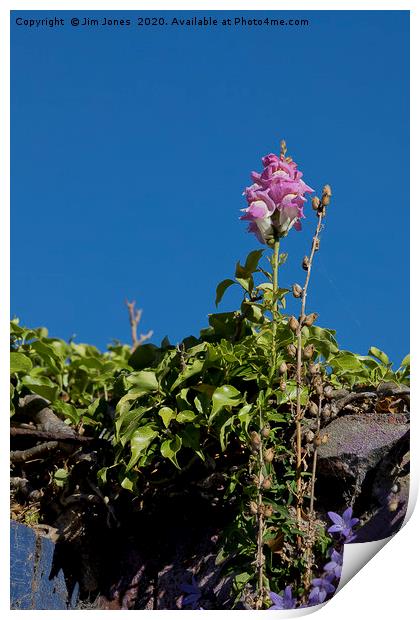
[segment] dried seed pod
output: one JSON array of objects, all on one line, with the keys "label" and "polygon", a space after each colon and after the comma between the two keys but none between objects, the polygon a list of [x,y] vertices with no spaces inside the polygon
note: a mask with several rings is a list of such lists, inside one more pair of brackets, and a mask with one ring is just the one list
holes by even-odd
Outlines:
[{"label": "dried seed pod", "polygon": [[316,195],[313,199],[312,197],[312,206],[313,210],[317,211],[320,205],[320,200]]},{"label": "dried seed pod", "polygon": [[310,362],[309,365],[309,371],[311,375],[317,375],[320,371],[320,365],[317,363]]},{"label": "dried seed pod", "polygon": [[317,404],[313,401],[310,401],[308,405],[308,409],[309,413],[312,417],[317,417],[318,413],[318,408]]},{"label": "dried seed pod", "polygon": [[394,484],[391,489],[392,493],[399,493],[397,492],[401,489],[400,488],[398,484]]},{"label": "dried seed pod", "polygon": [[270,505],[266,505],[264,508],[264,514],[265,518],[271,518],[273,515],[273,511],[274,513],[273,507]]},{"label": "dried seed pod", "polygon": [[280,381],[279,387],[282,392],[285,392],[287,388],[287,384],[286,381],[282,380],[283,381]]},{"label": "dried seed pod", "polygon": [[332,386],[330,385],[328,385],[324,387],[324,394],[326,398],[330,400],[332,398],[334,390]]},{"label": "dried seed pod", "polygon": [[254,515],[257,515],[258,513],[258,505],[255,501],[251,501],[249,505],[250,513]]},{"label": "dried seed pod", "polygon": [[252,431],[250,434],[251,446],[254,450],[258,450],[260,448],[261,444],[261,438],[259,434],[255,431]]},{"label": "dried seed pod", "polygon": [[321,445],[322,441],[321,437],[318,433],[315,437],[313,442],[316,447],[319,447]]},{"label": "dried seed pod", "polygon": [[296,357],[297,350],[295,345],[291,344],[290,343],[287,347],[287,352],[290,357]]},{"label": "dried seed pod", "polygon": [[287,371],[287,363],[284,361],[280,364],[279,369],[279,373],[281,374],[285,374]]},{"label": "dried seed pod", "polygon": [[322,419],[325,421],[329,421],[331,417],[331,408],[329,404],[325,404],[323,408],[321,414]]},{"label": "dried seed pod", "polygon": [[330,197],[332,196],[332,192],[331,187],[329,184],[325,184],[323,188],[323,195],[326,195]]},{"label": "dried seed pod", "polygon": [[295,333],[298,331],[299,327],[299,323],[297,319],[292,315],[289,320],[288,323],[289,326],[291,330]]},{"label": "dried seed pod", "polygon": [[264,490],[268,490],[271,489],[272,484],[271,479],[271,477],[266,477],[268,478],[265,478],[261,485]]},{"label": "dried seed pod", "polygon": [[326,432],[323,436],[322,434],[321,441],[321,443],[324,444],[328,443],[329,439],[329,436]]},{"label": "dried seed pod", "polygon": [[303,323],[303,325],[308,326],[306,327],[311,327],[318,317],[319,316],[317,312],[316,314],[315,312],[305,316]]},{"label": "dried seed pod", "polygon": [[292,289],[293,295],[295,298],[299,298],[302,296],[303,290],[301,286],[296,283],[294,283]]},{"label": "dried seed pod", "polygon": [[[330,196],[329,196],[325,194],[322,196],[321,203],[322,207],[326,207],[327,206],[330,204]],[[325,215],[325,211],[323,210],[322,214]]]},{"label": "dried seed pod", "polygon": [[267,425],[262,429],[261,433],[264,438],[268,438],[270,434],[270,427]]},{"label": "dried seed pod", "polygon": [[315,349],[313,344],[308,344],[310,345],[306,345],[303,350],[303,355],[304,359],[311,359],[314,353]]},{"label": "dried seed pod", "polygon": [[315,437],[315,433],[313,431],[309,430],[305,432],[305,438],[307,443],[312,443]]},{"label": "dried seed pod", "polygon": [[314,251],[318,251],[320,246],[320,242],[319,238],[315,237],[313,239],[313,243]]},{"label": "dried seed pod", "polygon": [[302,261],[302,268],[306,271],[308,271],[310,262],[309,263],[309,258],[306,256],[305,256]]},{"label": "dried seed pod", "polygon": [[316,392],[318,396],[323,396],[323,389],[322,380],[320,383],[316,383],[314,386]]},{"label": "dried seed pod", "polygon": [[392,499],[388,504],[388,508],[390,512],[395,512],[398,508],[399,504],[399,501],[396,497],[395,499]]},{"label": "dried seed pod", "polygon": [[275,452],[273,448],[269,448],[264,451],[264,460],[266,463],[270,463],[274,460],[275,454]]}]

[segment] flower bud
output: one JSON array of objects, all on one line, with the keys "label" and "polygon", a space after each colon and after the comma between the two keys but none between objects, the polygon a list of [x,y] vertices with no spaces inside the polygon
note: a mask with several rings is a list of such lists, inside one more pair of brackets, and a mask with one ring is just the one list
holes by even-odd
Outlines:
[{"label": "flower bud", "polygon": [[274,460],[275,452],[273,448],[269,448],[264,451],[264,460],[266,463],[270,463]]},{"label": "flower bud", "polygon": [[309,267],[309,259],[306,255],[303,259],[302,264],[302,268],[306,271],[308,271]]},{"label": "flower bud", "polygon": [[282,392],[285,392],[287,388],[287,384],[286,381],[282,380],[283,381],[280,381],[279,387]]},{"label": "flower bud", "polygon": [[268,438],[270,434],[270,428],[269,426],[265,426],[262,430],[262,432],[261,433],[264,438]]},{"label": "flower bud", "polygon": [[313,344],[308,344],[310,345],[306,345],[303,350],[303,357],[306,359],[311,359],[314,353],[315,349]]},{"label": "flower bud", "polygon": [[255,501],[251,501],[249,505],[250,513],[254,515],[257,515],[258,513],[258,505]]},{"label": "flower bud", "polygon": [[266,505],[264,508],[264,514],[265,518],[271,518],[273,514],[273,507],[270,505]]},{"label": "flower bud", "polygon": [[297,350],[295,346],[296,345],[290,344],[287,347],[287,352],[289,356],[293,358],[296,357]]},{"label": "flower bud", "polygon": [[286,155],[287,151],[286,141],[283,138],[280,143],[281,155]]},{"label": "flower bud", "polygon": [[294,298],[299,298],[302,296],[303,290],[301,286],[296,283],[294,283],[292,288]]},{"label": "flower bud", "polygon": [[284,360],[280,365],[279,369],[279,373],[281,374],[285,374],[287,371],[287,364]]},{"label": "flower bud", "polygon": [[289,320],[288,323],[289,326],[291,330],[295,333],[298,331],[299,327],[299,323],[297,319],[292,315]]},{"label": "flower bud", "polygon": [[319,315],[316,313],[312,313],[310,314],[305,316],[305,318],[302,324],[308,327],[311,327],[318,317]]},{"label": "flower bud", "polygon": [[312,207],[314,211],[317,211],[320,205],[320,200],[316,195],[312,200]]},{"label": "flower bud", "polygon": [[312,417],[317,417],[318,413],[318,408],[317,404],[313,401],[310,401],[308,405],[308,409],[309,413]]}]

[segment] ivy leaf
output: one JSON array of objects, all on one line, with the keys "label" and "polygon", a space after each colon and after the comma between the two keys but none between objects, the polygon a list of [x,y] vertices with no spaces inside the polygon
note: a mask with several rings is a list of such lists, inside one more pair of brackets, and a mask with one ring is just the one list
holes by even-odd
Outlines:
[{"label": "ivy leaf", "polygon": [[210,423],[218,413],[224,408],[233,406],[239,404],[241,395],[237,389],[230,385],[224,385],[219,387],[213,392],[212,399],[212,410],[209,419]]},{"label": "ivy leaf", "polygon": [[165,428],[168,428],[170,423],[176,416],[175,412],[170,408],[165,406],[160,409],[159,414],[161,417],[163,421]]},{"label": "ivy leaf", "polygon": [[25,375],[21,380],[22,384],[32,391],[50,401],[53,401],[57,399],[60,390],[58,386],[52,382],[49,378],[40,376],[38,377],[29,375]]},{"label": "ivy leaf", "polygon": [[149,344],[139,345],[131,355],[128,361],[129,365],[133,367],[136,370],[142,370],[145,368],[154,366],[160,356],[160,350],[155,344],[147,343]]},{"label": "ivy leaf", "polygon": [[390,361],[387,355],[382,351],[376,347],[372,346],[370,348],[368,353],[374,357],[380,360],[386,366],[390,364]]},{"label": "ivy leaf", "polygon": [[231,279],[226,279],[222,281],[221,281],[217,287],[216,292],[216,299],[215,303],[217,308],[224,295],[224,294],[229,287],[236,283]]},{"label": "ivy leaf", "polygon": [[251,251],[248,255],[245,264],[245,270],[249,272],[249,273],[253,273],[257,271],[258,265],[259,262],[264,251],[265,250],[254,250],[256,251]]},{"label": "ivy leaf", "polygon": [[30,359],[24,354],[19,352],[10,352],[10,374],[18,373],[22,372],[26,374],[30,372],[32,368],[32,363]]},{"label": "ivy leaf", "polygon": [[401,363],[401,367],[410,367],[410,354],[409,354],[405,356]]},{"label": "ivy leaf", "polygon": [[176,456],[182,446],[182,442],[181,438],[176,434],[175,437],[167,440],[163,442],[160,449],[161,453],[164,458],[168,458],[179,470],[180,468]]},{"label": "ivy leaf", "polygon": [[126,380],[129,384],[133,385],[138,389],[144,391],[144,393],[157,390],[159,386],[155,373],[152,371],[140,371],[138,372],[134,372],[127,376]]},{"label": "ivy leaf", "polygon": [[153,440],[158,434],[151,426],[143,426],[134,432],[132,436],[130,441],[131,453],[131,457],[126,469],[128,472],[136,464],[140,457],[147,449]]},{"label": "ivy leaf", "polygon": [[185,410],[180,412],[176,415],[176,418],[177,422],[181,423],[190,422],[196,418],[197,417],[195,413],[193,411],[189,410]]}]

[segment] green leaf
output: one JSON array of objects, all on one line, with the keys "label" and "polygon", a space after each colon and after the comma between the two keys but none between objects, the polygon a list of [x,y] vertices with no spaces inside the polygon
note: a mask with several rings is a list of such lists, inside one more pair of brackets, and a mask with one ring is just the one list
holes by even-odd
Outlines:
[{"label": "green leaf", "polygon": [[237,389],[230,385],[224,385],[219,387],[213,392],[212,399],[213,404],[211,413],[209,419],[210,423],[218,413],[224,408],[233,406],[239,404],[241,398],[241,394]]},{"label": "green leaf", "polygon": [[133,487],[134,485],[132,480],[129,479],[131,478],[125,477],[121,483],[121,487],[129,491],[133,491]]},{"label": "green leaf", "polygon": [[10,352],[10,374],[18,373],[22,372],[28,374],[32,368],[32,362],[25,354],[17,352]]},{"label": "green leaf", "polygon": [[388,357],[384,352],[377,348],[372,346],[370,348],[368,353],[374,357],[378,359],[385,365],[389,365],[390,361]]},{"label": "green leaf", "polygon": [[230,428],[234,425],[235,416],[231,416],[231,417],[227,419],[225,423],[221,426],[219,437],[222,451],[225,451],[226,447],[226,437]]},{"label": "green leaf", "polygon": [[168,428],[170,423],[176,416],[175,412],[170,408],[165,406],[160,409],[159,414],[161,417],[163,421],[165,428]]},{"label": "green leaf", "polygon": [[128,472],[136,464],[140,457],[147,449],[153,440],[158,434],[152,427],[148,426],[143,426],[134,432],[132,436],[130,441],[131,453],[131,457],[126,469]]},{"label": "green leaf", "polygon": [[196,414],[192,411],[188,410],[184,410],[184,411],[179,412],[176,417],[177,422],[181,423],[190,422],[196,418]]},{"label": "green leaf", "polygon": [[134,372],[127,376],[126,379],[127,383],[134,385],[137,389],[144,390],[144,393],[157,390],[159,386],[155,373],[152,371],[140,371],[138,372]]},{"label": "green leaf", "polygon": [[36,393],[50,401],[53,401],[57,399],[60,390],[58,386],[52,382],[49,378],[45,377],[38,377],[29,375],[25,375],[21,380],[22,384],[32,391]]},{"label": "green leaf", "polygon": [[128,363],[136,370],[143,370],[144,368],[151,367],[155,365],[160,356],[160,351],[158,347],[154,344],[148,343],[137,347],[129,358]]},{"label": "green leaf", "polygon": [[401,363],[401,367],[410,367],[410,354],[409,354],[405,356]]},{"label": "green leaf", "polygon": [[236,283],[231,279],[226,279],[222,281],[221,281],[217,287],[216,292],[216,299],[215,303],[217,308],[224,295],[224,294],[229,287]]},{"label": "green leaf", "polygon": [[251,251],[248,255],[245,264],[245,270],[251,273],[253,273],[257,271],[258,265],[259,262],[264,251],[265,250],[254,250],[256,251]]},{"label": "green leaf", "polygon": [[185,381],[191,377],[201,372],[203,368],[204,364],[204,360],[198,359],[194,359],[192,364],[188,364],[185,370],[181,373],[180,373],[178,377],[171,387],[171,390],[173,390],[183,383]]},{"label": "green leaf", "polygon": [[61,468],[56,470],[53,477],[55,484],[59,487],[64,487],[65,484],[68,478],[69,474],[68,470]]},{"label": "green leaf", "polygon": [[161,453],[164,458],[168,458],[179,470],[180,468],[176,456],[182,445],[181,438],[176,434],[175,437],[167,440],[163,442],[160,449]]},{"label": "green leaf", "polygon": [[238,413],[238,417],[241,425],[242,430],[246,433],[248,429],[248,426],[252,418],[251,412],[252,408],[252,404],[247,404],[242,407]]}]

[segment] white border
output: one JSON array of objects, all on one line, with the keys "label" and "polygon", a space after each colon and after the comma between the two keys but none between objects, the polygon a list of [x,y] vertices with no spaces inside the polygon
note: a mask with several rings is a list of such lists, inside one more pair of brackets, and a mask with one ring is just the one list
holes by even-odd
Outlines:
[{"label": "white border", "polygon": [[[87,2],[2,0],[0,7],[0,55],[3,65],[0,73],[2,100],[0,135],[2,146],[0,153],[0,191],[2,210],[2,223],[0,229],[0,263],[2,271],[2,290],[0,343],[5,361],[8,348],[9,294],[9,225],[10,173],[9,143],[10,137],[9,115],[10,111],[9,67],[10,59],[9,10],[41,11],[46,10],[128,10],[206,10],[213,12],[219,10],[275,10],[279,11],[342,10],[411,10],[411,108],[415,113],[420,107],[418,92],[417,62],[419,47],[418,17],[415,2],[376,1],[358,0],[338,2],[330,0],[281,2],[267,1],[260,4],[254,1],[230,2],[223,1],[205,2],[148,2],[91,0]],[[414,580],[418,570],[420,545],[418,543],[420,514],[418,508],[408,523],[375,558],[353,578],[350,586],[345,588],[317,613],[321,620],[352,620],[359,615],[368,618],[375,614],[385,619],[405,616],[411,619],[418,607],[417,599],[418,585]],[[9,555],[6,551],[9,531],[8,488],[8,432],[6,426],[1,436],[0,464],[1,476],[1,490],[4,500],[0,526],[3,553],[0,565],[0,607],[7,615],[12,614],[15,619],[24,611],[9,611]],[[419,220],[416,206],[412,211],[411,234],[411,315],[412,343],[411,347],[413,375],[417,376],[418,357],[416,349],[419,342],[416,316],[417,284],[414,280],[418,265],[415,253]],[[419,400],[414,388],[412,396],[412,440],[413,444],[410,513],[413,509],[418,489],[419,474],[418,433]],[[3,423],[7,425],[8,393],[8,378],[5,370],[0,377]],[[411,171],[415,182],[419,175],[417,149],[411,148]],[[412,145],[416,145],[418,138],[417,114],[413,113],[411,117]],[[181,613],[174,611],[142,611],[142,616],[152,613],[155,620],[165,614]],[[389,186],[390,198],[400,195],[400,187]],[[229,612],[236,614],[263,614],[267,612]],[[206,615],[219,616],[222,612],[206,611]],[[58,615],[66,612],[48,610],[47,613]],[[285,618],[290,616],[287,612],[278,612]],[[45,611],[32,611],[38,616]],[[397,215],[394,225],[399,225]],[[90,611],[96,615],[104,612]],[[195,612],[183,611],[183,615]],[[7,362],[1,368],[7,369]]]}]

